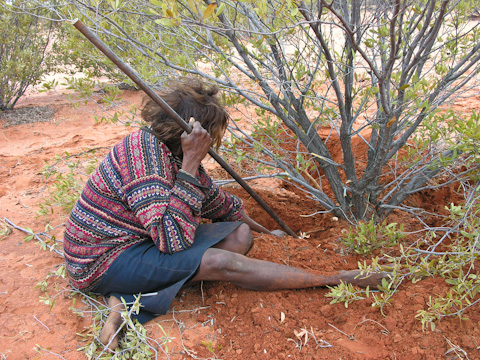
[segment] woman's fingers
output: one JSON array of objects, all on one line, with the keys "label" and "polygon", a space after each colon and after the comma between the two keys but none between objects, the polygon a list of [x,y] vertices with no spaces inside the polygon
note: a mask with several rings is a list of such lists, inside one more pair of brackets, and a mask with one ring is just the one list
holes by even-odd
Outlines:
[{"label": "woman's fingers", "polygon": [[[193,132],[194,125],[196,122],[194,118],[192,117],[190,117],[188,125],[189,125]],[[185,131],[184,131],[181,136],[182,138],[186,138],[188,135],[189,134]]]},{"label": "woman's fingers", "polygon": [[192,134],[191,132],[192,137],[197,138],[205,144],[205,140],[208,140],[208,148],[210,148],[211,142],[211,137],[207,130],[203,128],[200,122],[196,121],[194,121],[192,129]]},{"label": "woman's fingers", "polygon": [[183,133],[181,139],[184,158],[184,162],[186,162],[188,166],[190,166],[196,170],[202,160],[208,152],[213,142],[210,135],[207,130],[203,128],[200,122],[196,121],[191,117],[188,124],[193,128],[190,134]]},{"label": "woman's fingers", "polygon": [[[210,136],[205,128],[204,129],[199,121],[196,121],[192,116],[189,121],[189,126],[190,126],[192,130],[190,134],[191,135],[192,134],[195,136],[201,135],[204,136],[208,135],[209,138]],[[183,132],[182,135],[182,137],[188,137],[189,133],[188,135],[187,132]]]}]

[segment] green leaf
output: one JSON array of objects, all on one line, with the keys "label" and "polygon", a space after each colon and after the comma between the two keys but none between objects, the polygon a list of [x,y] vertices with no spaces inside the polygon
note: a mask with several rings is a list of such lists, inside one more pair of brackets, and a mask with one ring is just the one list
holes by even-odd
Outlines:
[{"label": "green leaf", "polygon": [[218,8],[216,12],[216,14],[217,18],[220,14],[222,14],[225,8],[225,4],[223,2]]},{"label": "green leaf", "polygon": [[156,23],[162,25],[166,27],[171,27],[175,25],[174,21],[171,20],[173,19],[164,18],[162,19],[155,20]]},{"label": "green leaf", "polygon": [[194,0],[188,0],[188,7],[192,12],[197,13],[197,8],[195,4]]},{"label": "green leaf", "polygon": [[373,48],[375,44],[375,41],[372,39],[368,39],[365,41],[365,45],[369,48]]},{"label": "green leaf", "polygon": [[35,234],[35,233],[31,228],[27,227],[25,227],[26,232],[28,232],[30,234]]}]

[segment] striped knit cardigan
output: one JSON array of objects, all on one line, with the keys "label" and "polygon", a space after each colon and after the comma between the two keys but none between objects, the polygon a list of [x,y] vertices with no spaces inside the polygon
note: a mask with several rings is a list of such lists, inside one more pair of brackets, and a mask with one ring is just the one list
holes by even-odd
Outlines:
[{"label": "striped knit cardigan", "polygon": [[203,187],[196,186],[189,182],[177,177],[180,164],[174,157],[169,149],[148,131],[141,130],[129,135],[112,149],[88,181],[67,222],[64,239],[64,251],[66,262],[66,267],[72,286],[83,291],[90,291],[96,284],[112,263],[124,250],[148,238],[152,239],[162,253],[173,253],[188,249],[194,241],[195,230],[203,217],[217,221],[236,221],[242,218],[243,205],[240,199],[224,191],[215,185],[201,166],[197,179]]}]

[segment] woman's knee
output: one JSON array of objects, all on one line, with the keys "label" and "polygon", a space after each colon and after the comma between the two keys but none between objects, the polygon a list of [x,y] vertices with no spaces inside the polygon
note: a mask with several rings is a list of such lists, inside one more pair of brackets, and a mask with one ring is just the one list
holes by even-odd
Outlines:
[{"label": "woman's knee", "polygon": [[230,251],[210,248],[204,254],[201,263],[199,274],[202,278],[201,280],[220,280],[232,273],[238,272],[242,266],[242,259],[244,256]]},{"label": "woman's knee", "polygon": [[242,223],[231,235],[230,241],[234,244],[233,245],[237,247],[238,253],[243,254],[247,254],[253,246],[253,236],[252,232],[250,228],[246,223]]}]

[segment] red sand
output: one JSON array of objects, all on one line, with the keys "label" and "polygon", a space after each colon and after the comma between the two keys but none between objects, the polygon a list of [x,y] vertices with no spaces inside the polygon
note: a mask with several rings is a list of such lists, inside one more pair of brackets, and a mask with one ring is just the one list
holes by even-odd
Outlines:
[{"label": "red sand", "polygon": [[[253,292],[239,289],[229,284],[209,283],[185,291],[174,303],[175,312],[158,318],[147,325],[148,335],[158,340],[164,335],[156,324],[160,324],[173,340],[168,347],[171,359],[189,359],[186,349],[197,358],[260,359],[443,359],[453,343],[468,353],[470,359],[480,358],[480,315],[475,307],[466,313],[470,320],[461,322],[455,318],[442,319],[434,332],[422,332],[421,324],[415,317],[417,310],[426,308],[429,295],[443,292],[448,288],[442,279],[426,279],[415,284],[405,282],[394,296],[391,306],[385,309],[385,316],[367,300],[354,303],[346,309],[343,304],[329,305],[330,300],[324,296],[329,289],[313,289],[297,291]],[[2,272],[0,279],[0,359],[82,359],[86,357],[76,349],[86,344],[78,334],[91,324],[91,318],[74,315],[70,309],[72,302],[66,292],[57,293],[52,285],[49,294],[57,299],[52,309],[39,301],[44,294],[34,287],[62,262],[61,258],[50,252],[41,250],[37,242],[24,242],[25,233],[15,230],[0,242],[0,257]],[[121,126],[94,124],[92,113],[82,109],[74,110],[61,98],[51,94],[27,96],[18,106],[54,106],[57,110],[55,121],[15,126],[1,129],[0,142],[0,215],[7,218],[20,227],[43,231],[44,219],[36,217],[39,202],[47,195],[47,184],[40,172],[45,162],[66,151],[73,154],[95,147],[110,147],[132,130]],[[329,215],[301,217],[319,210],[318,204],[273,182],[258,188],[259,193],[294,231],[310,233],[307,239],[279,238],[256,234],[256,244],[249,256],[327,273],[335,270],[356,268],[357,261],[365,259],[357,255],[342,255],[339,239],[349,224],[336,221]],[[449,188],[428,194],[423,194],[410,200],[419,206],[442,209],[453,194]],[[237,186],[230,186],[229,190],[242,196],[252,217],[268,227],[279,227]],[[326,348],[317,346],[311,334],[301,348],[297,346],[302,328],[313,334],[320,345],[324,340],[333,346]],[[418,227],[417,223],[406,214],[394,214],[395,221],[403,223],[407,231]],[[140,105],[141,93],[125,92],[122,99]],[[473,99],[458,106],[474,107],[477,103]],[[65,222],[63,217],[53,221],[53,226]],[[66,281],[59,283],[59,290],[68,288]],[[61,239],[61,227],[56,234]],[[205,344],[211,344],[210,351]]]}]

